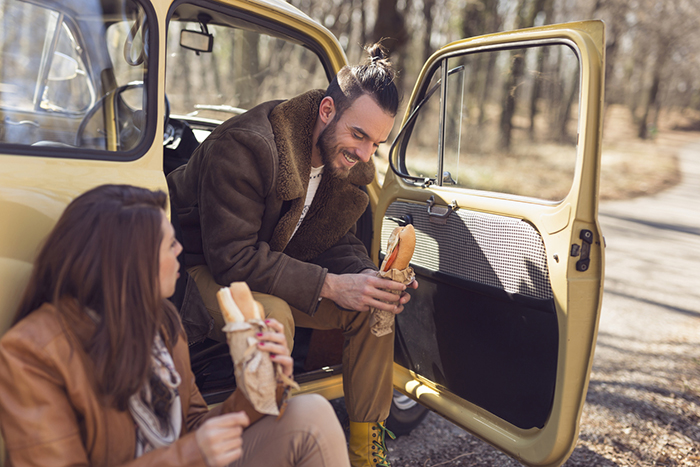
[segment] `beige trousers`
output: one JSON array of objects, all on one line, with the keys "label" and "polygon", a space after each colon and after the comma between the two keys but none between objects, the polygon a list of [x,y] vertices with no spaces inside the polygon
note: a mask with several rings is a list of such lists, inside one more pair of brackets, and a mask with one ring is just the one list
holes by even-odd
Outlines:
[{"label": "beige trousers", "polygon": [[276,416],[265,416],[243,432],[243,456],[229,466],[232,467],[350,467],[344,433],[329,402],[319,395],[312,394],[299,396],[290,399],[284,415],[278,420]]},{"label": "beige trousers", "polygon": [[[350,420],[354,422],[371,422],[384,421],[388,417],[393,393],[393,371],[394,337],[393,333],[378,338],[371,333],[369,323],[370,313],[341,310],[330,300],[322,299],[317,310],[313,317],[291,307],[283,300],[275,296],[253,292],[254,298],[263,305],[267,317],[276,319],[284,325],[285,334],[291,350],[292,346],[295,326],[324,330],[333,329],[341,329],[344,335],[343,360],[343,386],[346,406]],[[189,268],[188,272],[195,281],[205,304],[216,325],[211,337],[221,342],[225,342],[225,336],[221,329],[224,324],[215,294],[222,287],[216,283],[206,264]]]}]

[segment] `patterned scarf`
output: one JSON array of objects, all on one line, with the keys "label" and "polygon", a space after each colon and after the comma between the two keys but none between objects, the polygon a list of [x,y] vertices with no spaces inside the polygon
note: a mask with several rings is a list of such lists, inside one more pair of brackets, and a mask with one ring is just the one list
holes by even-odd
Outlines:
[{"label": "patterned scarf", "polygon": [[182,424],[182,409],[179,393],[177,389],[181,382],[180,376],[175,369],[173,361],[160,335],[156,334],[152,351],[152,359],[150,376],[140,391],[129,398],[129,409],[136,426],[136,458],[154,449],[169,445],[179,438]]}]

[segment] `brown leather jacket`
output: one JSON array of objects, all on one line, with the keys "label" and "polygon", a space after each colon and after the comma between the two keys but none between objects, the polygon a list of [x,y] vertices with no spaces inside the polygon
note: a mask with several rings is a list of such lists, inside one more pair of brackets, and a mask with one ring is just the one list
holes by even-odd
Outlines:
[{"label": "brown leather jacket", "polygon": [[73,307],[61,305],[61,309],[73,318],[70,326],[63,315],[53,305],[45,304],[15,325],[0,339],[0,425],[6,446],[6,467],[31,465],[52,466],[206,466],[194,436],[194,429],[209,417],[226,412],[245,410],[253,422],[261,417],[237,391],[223,404],[209,411],[196,385],[191,371],[186,338],[183,331],[172,351],[174,364],[182,380],[179,390],[182,404],[183,424],[181,438],[170,446],[157,449],[135,460],[135,426],[129,411],[119,411],[104,403],[104,398],[95,392],[96,383],[92,362],[81,346],[95,329],[88,316]]},{"label": "brown leather jacket", "polygon": [[324,92],[316,89],[286,101],[272,101],[260,105],[223,123],[201,144],[187,164],[168,175],[169,190],[181,225],[187,266],[207,263],[216,282],[225,286],[234,281],[246,281],[252,290],[277,296],[299,310],[313,315],[327,271],[338,274],[359,272],[368,268],[376,269],[363,245],[352,232],[355,224],[366,208],[369,198],[360,187],[371,182],[375,172],[374,163],[360,163],[353,167],[348,178],[343,180],[324,176],[304,221],[290,241],[303,208],[310,177],[312,132]]}]

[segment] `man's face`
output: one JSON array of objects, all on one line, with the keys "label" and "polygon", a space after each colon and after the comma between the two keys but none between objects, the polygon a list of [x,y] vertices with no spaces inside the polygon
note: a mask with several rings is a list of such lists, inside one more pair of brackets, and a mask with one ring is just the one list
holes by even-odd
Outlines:
[{"label": "man's face", "polygon": [[324,129],[319,136],[317,144],[326,172],[340,178],[346,178],[349,174],[350,169],[359,161],[368,162],[380,144],[386,141],[394,123],[394,117],[387,113],[368,95],[363,95],[354,101],[339,118],[335,116]]}]

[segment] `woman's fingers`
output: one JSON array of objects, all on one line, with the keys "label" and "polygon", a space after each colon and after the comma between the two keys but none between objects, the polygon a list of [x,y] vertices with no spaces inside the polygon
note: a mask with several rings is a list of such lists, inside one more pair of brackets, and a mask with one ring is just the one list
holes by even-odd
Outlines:
[{"label": "woman's fingers", "polygon": [[286,376],[291,377],[293,373],[294,361],[292,357],[290,356],[275,355],[271,355],[272,360],[280,364],[282,371]]},{"label": "woman's fingers", "polygon": [[[274,320],[269,320],[269,325],[273,324],[276,326],[269,326],[274,330],[260,333],[259,332],[256,336],[259,341],[259,348],[266,350],[272,353],[276,353],[282,355],[289,355],[289,352],[285,336],[282,332],[283,328],[281,324]],[[275,350],[268,350],[273,349]]]},{"label": "woman's fingers", "polygon": [[291,357],[283,331],[283,325],[274,319],[266,319],[266,323],[270,329],[269,331],[256,334],[257,339],[259,340],[258,347],[259,349],[270,353],[271,359],[281,365],[283,373],[287,376],[291,377],[293,373],[293,360]]},{"label": "woman's fingers", "polygon": [[288,347],[284,344],[277,344],[270,341],[262,341],[258,343],[258,348],[263,351],[269,352],[273,361],[278,363],[282,366],[282,370],[284,374],[291,377],[293,373],[293,358],[289,354]]},{"label": "woman's fingers", "polygon": [[272,318],[270,318],[265,320],[265,323],[275,331],[279,333],[283,333],[284,329],[282,324],[278,321]]},{"label": "woman's fingers", "polygon": [[270,341],[262,341],[258,343],[258,348],[271,354],[275,354],[281,356],[285,356],[289,355],[289,351],[285,345],[274,343]]}]

